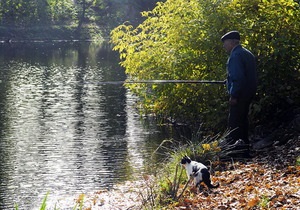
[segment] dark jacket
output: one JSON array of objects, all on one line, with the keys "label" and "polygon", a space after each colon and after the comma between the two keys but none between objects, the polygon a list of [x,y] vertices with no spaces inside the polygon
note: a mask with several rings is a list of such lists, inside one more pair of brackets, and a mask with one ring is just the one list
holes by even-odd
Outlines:
[{"label": "dark jacket", "polygon": [[228,93],[233,97],[239,99],[250,99],[255,95],[257,87],[257,77],[255,57],[250,51],[244,48],[240,44],[233,49],[227,62],[227,85]]}]

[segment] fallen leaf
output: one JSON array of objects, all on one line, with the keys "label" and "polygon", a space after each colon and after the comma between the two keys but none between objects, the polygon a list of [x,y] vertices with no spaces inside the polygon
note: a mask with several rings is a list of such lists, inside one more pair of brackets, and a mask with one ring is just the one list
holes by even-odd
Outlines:
[{"label": "fallen leaf", "polygon": [[248,200],[247,206],[251,208],[255,206],[259,203],[259,198],[258,197],[254,197],[256,198],[252,198],[249,202]]}]

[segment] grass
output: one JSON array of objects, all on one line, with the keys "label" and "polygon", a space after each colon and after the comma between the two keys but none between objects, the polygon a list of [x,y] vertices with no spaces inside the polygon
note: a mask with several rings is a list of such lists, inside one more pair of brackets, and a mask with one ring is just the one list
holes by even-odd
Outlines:
[{"label": "grass", "polygon": [[300,156],[298,156],[296,160],[296,166],[300,166]]},{"label": "grass", "polygon": [[[192,159],[203,163],[207,165],[210,164],[210,165],[218,159],[218,155],[220,151],[218,142],[217,137],[208,137],[203,139],[202,140],[200,136],[196,135],[186,144],[184,145],[174,145],[174,149],[170,149],[168,156],[163,162],[161,166],[156,173],[151,189],[147,190],[147,196],[143,195],[143,201],[145,209],[164,209],[161,207],[174,203],[178,202],[183,196],[190,182],[187,177],[184,168],[180,164],[180,160],[184,155],[188,155]],[[161,143],[160,147],[163,147],[163,143],[165,143],[168,141]],[[154,152],[159,152],[159,147],[158,149]]]},{"label": "grass", "polygon": [[49,193],[47,193],[43,200],[42,204],[40,208],[40,210],[46,210],[46,204],[47,198]]},{"label": "grass", "polygon": [[[76,204],[73,208],[72,210],[81,210],[83,209],[84,199],[84,194],[81,194],[78,199],[77,198]],[[46,210],[47,208],[47,201],[49,194],[49,192],[48,192],[43,199],[41,206],[40,206],[39,210]],[[15,210],[19,210],[19,207],[16,203],[15,208]],[[57,208],[55,206],[53,210],[60,210]]]},{"label": "grass", "polygon": [[259,206],[264,209],[267,208],[270,201],[270,200],[271,199],[266,196],[262,196],[261,200],[260,198]]}]

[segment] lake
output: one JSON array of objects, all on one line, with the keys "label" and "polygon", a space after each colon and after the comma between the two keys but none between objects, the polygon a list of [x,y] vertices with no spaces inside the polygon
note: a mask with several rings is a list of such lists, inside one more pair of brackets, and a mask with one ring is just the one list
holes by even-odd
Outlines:
[{"label": "lake", "polygon": [[124,69],[120,67],[118,56],[108,43],[98,44],[87,42],[22,42],[7,44],[0,44],[0,172],[0,209],[13,209],[16,203],[20,209],[37,209],[40,205],[44,196],[49,192],[49,205],[54,206],[57,199],[110,188],[115,184],[138,177],[143,172],[152,153],[162,141],[171,135],[165,128],[157,126],[154,120],[148,117],[141,117],[135,107],[137,99],[120,83],[111,83],[107,81],[124,81],[126,77]]}]

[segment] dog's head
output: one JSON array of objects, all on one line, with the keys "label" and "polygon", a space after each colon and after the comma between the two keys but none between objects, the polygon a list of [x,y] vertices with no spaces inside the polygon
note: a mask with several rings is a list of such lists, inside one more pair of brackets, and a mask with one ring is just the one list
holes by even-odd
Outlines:
[{"label": "dog's head", "polygon": [[187,156],[185,155],[181,160],[181,164],[184,165],[191,163],[191,159]]}]

